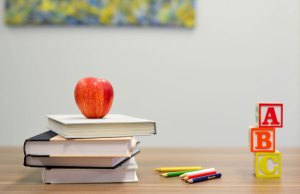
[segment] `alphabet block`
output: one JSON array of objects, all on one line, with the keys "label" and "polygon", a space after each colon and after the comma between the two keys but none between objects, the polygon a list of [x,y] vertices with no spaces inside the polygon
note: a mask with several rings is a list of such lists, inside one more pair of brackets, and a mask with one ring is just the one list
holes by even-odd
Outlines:
[{"label": "alphabet block", "polygon": [[276,148],[276,133],[275,128],[254,128],[250,127],[250,151],[253,152],[274,152]]},{"label": "alphabet block", "polygon": [[269,127],[274,128],[272,127],[281,128],[283,127],[283,104],[281,103],[258,103],[257,106],[257,111],[256,115],[259,128],[260,127]]},{"label": "alphabet block", "polygon": [[255,160],[254,164],[255,168],[255,176],[257,177],[270,178],[277,177],[281,177],[282,162],[281,161],[281,154],[280,152],[276,150],[277,151],[272,153],[266,152],[256,152],[255,155]]}]

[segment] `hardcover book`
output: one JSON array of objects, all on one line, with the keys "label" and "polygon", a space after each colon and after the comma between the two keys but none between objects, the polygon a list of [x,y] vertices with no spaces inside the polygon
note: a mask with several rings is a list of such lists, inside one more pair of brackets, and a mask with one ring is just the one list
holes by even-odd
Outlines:
[{"label": "hardcover book", "polygon": [[53,168],[85,168],[106,169],[114,169],[120,166],[131,158],[141,152],[136,148],[133,152],[131,157],[83,157],[56,157],[46,156],[32,155],[28,155],[24,157],[24,166],[31,167]]},{"label": "hardcover book", "polygon": [[88,119],[81,115],[48,115],[48,124],[47,128],[66,138],[85,138],[108,137],[112,137],[135,136],[156,134],[156,124],[154,121],[128,116],[117,114],[109,114],[103,118],[95,119]]},{"label": "hardcover book", "polygon": [[121,166],[115,169],[88,169],[84,168],[64,169],[58,168],[46,169],[43,171],[42,178],[44,183],[103,183],[126,182],[137,182],[138,178],[136,172],[138,167],[134,157],[133,157]]},{"label": "hardcover book", "polygon": [[52,131],[48,131],[33,137],[25,140],[24,147],[24,155],[34,155],[56,157],[119,157],[130,157],[136,150],[137,140],[133,137],[126,137],[104,138],[80,139],[66,139]]}]

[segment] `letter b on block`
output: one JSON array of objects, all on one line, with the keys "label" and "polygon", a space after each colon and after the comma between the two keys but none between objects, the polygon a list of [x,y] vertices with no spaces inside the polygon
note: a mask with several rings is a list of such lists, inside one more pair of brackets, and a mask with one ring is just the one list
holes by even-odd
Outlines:
[{"label": "letter b on block", "polygon": [[282,165],[281,160],[281,153],[278,151],[277,151],[273,153],[265,152],[259,152],[255,153],[255,176],[258,177],[268,178],[275,177],[280,177],[281,175],[281,169]]},{"label": "letter b on block", "polygon": [[274,152],[276,148],[275,132],[275,128],[250,128],[250,151],[253,152]]}]

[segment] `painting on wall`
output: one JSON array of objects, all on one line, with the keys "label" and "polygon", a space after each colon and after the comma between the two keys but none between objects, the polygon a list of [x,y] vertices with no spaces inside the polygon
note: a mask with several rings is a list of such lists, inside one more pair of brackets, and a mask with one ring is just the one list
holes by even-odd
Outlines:
[{"label": "painting on wall", "polygon": [[92,25],[115,26],[160,26],[192,28],[195,26],[195,0],[6,0],[5,7],[5,22],[9,25]]}]

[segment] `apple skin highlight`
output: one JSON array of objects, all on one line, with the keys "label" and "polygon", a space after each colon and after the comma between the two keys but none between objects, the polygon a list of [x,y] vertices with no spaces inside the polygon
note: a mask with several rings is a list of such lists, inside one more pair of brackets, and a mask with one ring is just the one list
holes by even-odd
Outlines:
[{"label": "apple skin highlight", "polygon": [[110,82],[107,80],[100,78],[91,77],[87,77],[79,80],[76,85],[74,92],[74,95],[76,103],[82,114],[87,118],[101,118],[108,114],[113,102],[114,94],[113,88]]}]

